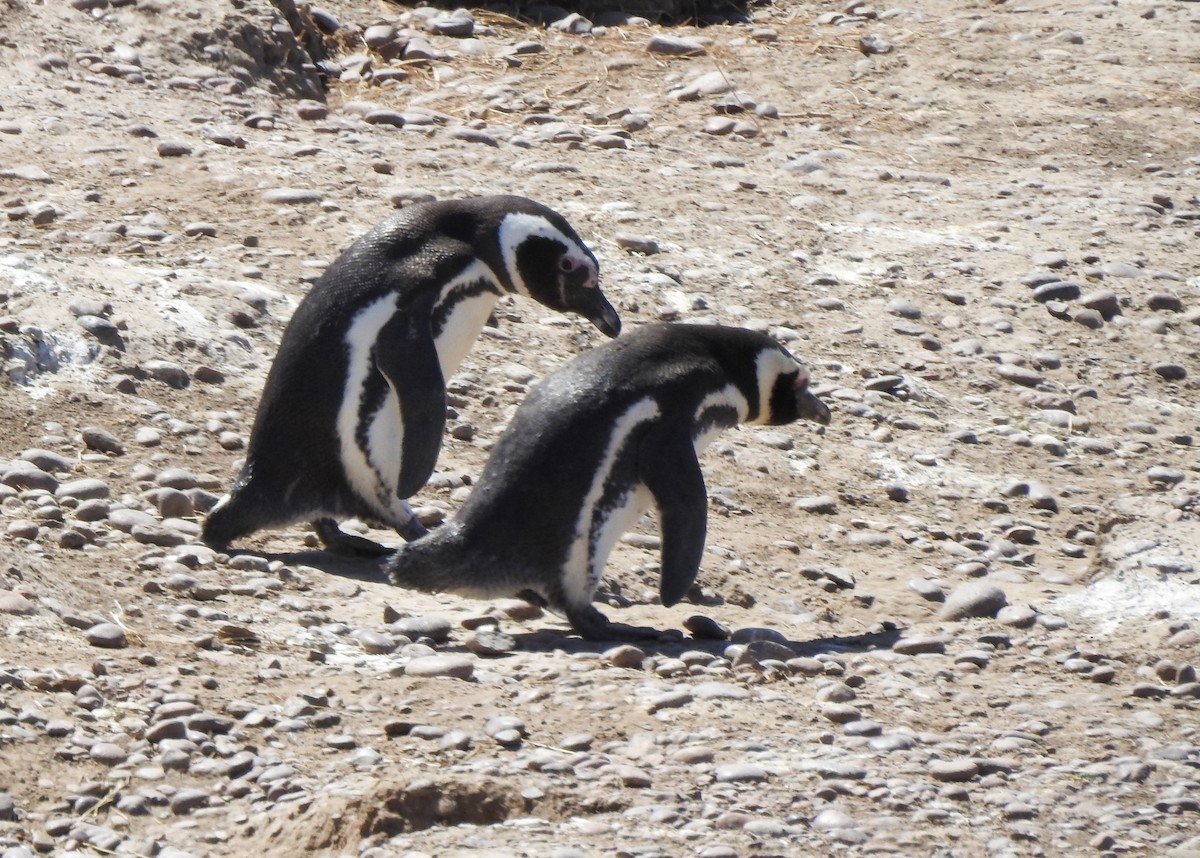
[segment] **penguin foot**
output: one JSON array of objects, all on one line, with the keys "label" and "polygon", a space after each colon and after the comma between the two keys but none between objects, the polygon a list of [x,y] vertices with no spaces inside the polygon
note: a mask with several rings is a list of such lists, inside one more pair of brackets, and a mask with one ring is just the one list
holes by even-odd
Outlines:
[{"label": "penguin foot", "polygon": [[367,538],[342,531],[331,517],[314,520],[313,526],[319,538],[330,552],[376,558],[390,556],[395,550]]},{"label": "penguin foot", "polygon": [[574,630],[585,640],[598,641],[657,640],[660,636],[659,630],[648,627],[633,626],[612,622],[593,606],[590,605],[583,609],[568,607],[564,611]]},{"label": "penguin foot", "polygon": [[396,527],[397,533],[407,542],[411,542],[429,534],[428,529],[413,515],[407,522],[402,525]]}]

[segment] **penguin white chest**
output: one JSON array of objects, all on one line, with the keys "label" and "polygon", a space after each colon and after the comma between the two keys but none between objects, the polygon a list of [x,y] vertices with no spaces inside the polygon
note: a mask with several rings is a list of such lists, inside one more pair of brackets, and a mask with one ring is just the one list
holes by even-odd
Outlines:
[{"label": "penguin white chest", "polygon": [[368,402],[367,382],[374,369],[372,353],[382,329],[397,311],[398,297],[394,294],[388,294],[367,305],[354,316],[345,336],[347,351],[347,377],[338,415],[337,428],[341,456],[348,480],[361,496],[379,505],[382,511],[389,511],[393,505],[392,496],[399,477],[404,429],[396,396],[390,388],[373,409]]},{"label": "penguin white chest", "polygon": [[489,267],[479,261],[475,261],[456,277],[444,284],[434,309],[432,323],[435,346],[444,379],[448,378],[457,370],[501,296],[502,290]]},{"label": "penguin white chest", "polygon": [[563,578],[565,590],[578,596],[576,601],[587,602],[598,586],[606,559],[619,538],[653,502],[652,494],[641,484],[629,482],[614,473],[623,454],[627,454],[632,435],[639,426],[660,416],[661,412],[657,402],[652,397],[645,397],[632,405],[613,422],[604,448],[596,466],[589,489],[582,501]]},{"label": "penguin white chest", "polygon": [[[340,452],[348,481],[361,497],[371,502],[386,521],[395,514],[402,501],[395,495],[402,468],[402,455],[405,426],[398,395],[389,382],[380,392],[373,352],[383,329],[401,308],[399,296],[390,292],[361,309],[352,319],[344,339],[347,350],[347,376],[337,423]],[[432,309],[430,328],[443,380],[456,370],[503,292],[490,268],[476,259],[442,286]]]},{"label": "penguin white chest", "polygon": [[617,542],[653,504],[653,496],[645,486],[636,485],[614,500],[611,506],[597,508],[594,512],[591,538],[589,548],[589,587],[593,592],[599,584],[607,558]]}]

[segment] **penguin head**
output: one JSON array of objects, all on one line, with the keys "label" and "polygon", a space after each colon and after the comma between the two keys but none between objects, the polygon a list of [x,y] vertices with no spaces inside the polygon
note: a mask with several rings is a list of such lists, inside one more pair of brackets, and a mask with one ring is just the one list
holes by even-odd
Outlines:
[{"label": "penguin head", "polygon": [[780,425],[804,419],[824,425],[829,425],[831,417],[828,406],[809,390],[809,371],[783,348],[778,346],[761,352],[757,362],[760,401],[766,404],[754,422],[772,425]]},{"label": "penguin head", "polygon": [[525,295],[554,310],[575,312],[592,322],[606,336],[615,337],[620,333],[621,319],[600,290],[598,262],[564,218],[551,210],[539,206],[537,211],[514,211],[505,215],[500,223],[499,238],[505,269],[513,291]]}]

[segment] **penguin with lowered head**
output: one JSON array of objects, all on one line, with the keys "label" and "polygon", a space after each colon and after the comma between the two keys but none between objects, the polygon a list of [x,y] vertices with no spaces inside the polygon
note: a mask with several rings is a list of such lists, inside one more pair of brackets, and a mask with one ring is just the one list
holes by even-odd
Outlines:
[{"label": "penguin with lowered head", "polygon": [[651,506],[657,507],[661,532],[661,603],[669,607],[682,599],[696,578],[706,538],[707,493],[697,454],[722,430],[740,423],[778,425],[804,419],[828,425],[830,409],[808,389],[809,371],[769,336],[739,328],[711,325],[661,324],[647,326],[579,355],[538,384],[519,407],[496,445],[470,496],[453,519],[423,539],[403,545],[386,561],[385,570],[393,584],[410,589],[447,592],[478,598],[521,596],[564,614],[578,634],[591,641],[658,634],[652,630],[614,625],[592,603],[607,557],[620,536]]},{"label": "penguin with lowered head", "polygon": [[255,531],[309,520],[329,549],[380,556],[391,551],[368,539],[341,531],[337,520],[354,517],[391,526],[407,541],[427,533],[406,502],[431,476],[440,450],[446,415],[446,380],[457,368],[502,295],[524,295],[552,309],[579,313],[610,338],[620,333],[620,318],[600,290],[597,260],[566,220],[547,206],[519,196],[490,196],[413,204],[381,222],[337,258],[303,298],[287,326],[267,378],[250,437],[246,460],[229,493],[218,501],[203,523],[203,542],[218,550]]}]

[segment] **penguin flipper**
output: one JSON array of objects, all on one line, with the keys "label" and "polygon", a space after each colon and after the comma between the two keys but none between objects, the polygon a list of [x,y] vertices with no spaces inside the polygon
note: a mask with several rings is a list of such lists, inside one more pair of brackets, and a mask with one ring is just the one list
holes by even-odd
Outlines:
[{"label": "penguin flipper", "polygon": [[434,470],[442,442],[447,410],[445,383],[438,355],[425,313],[397,313],[381,330],[375,349],[375,365],[388,382],[399,404],[401,424],[403,428],[400,470],[396,488],[397,498],[406,499],[416,494],[425,484]]},{"label": "penguin flipper", "polygon": [[643,445],[639,462],[639,478],[652,494],[659,511],[662,543],[661,563],[660,600],[664,606],[672,606],[682,599],[695,581],[705,544],[707,520],[707,494],[702,472],[689,433],[683,438],[673,437],[670,441],[651,446]]}]

